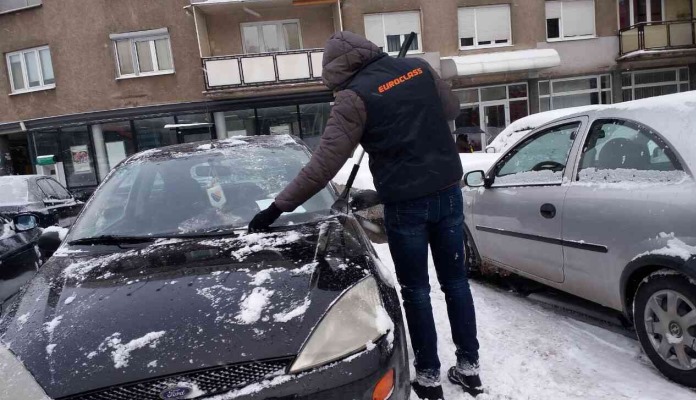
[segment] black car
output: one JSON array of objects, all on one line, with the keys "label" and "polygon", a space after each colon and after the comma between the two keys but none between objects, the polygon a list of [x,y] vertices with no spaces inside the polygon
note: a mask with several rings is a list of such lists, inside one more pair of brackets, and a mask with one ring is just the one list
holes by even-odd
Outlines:
[{"label": "black car", "polygon": [[26,214],[22,214],[11,217],[0,214],[0,307],[7,300],[17,293],[22,286],[28,282],[37,272],[43,261],[38,248],[38,240],[41,230],[38,226],[37,219],[34,215]]},{"label": "black car", "polygon": [[269,233],[247,234],[246,225],[295,176],[308,159],[308,150],[291,136],[266,136],[181,145],[138,153],[120,165],[95,192],[65,240],[0,323],[0,398],[7,398],[92,400],[213,398],[272,399],[407,399],[410,391],[405,334],[400,306],[390,273],[384,269],[355,217],[329,211],[337,196],[334,187],[327,187],[298,209],[281,217]]},{"label": "black car", "polygon": [[40,226],[45,227],[56,225],[67,228],[73,223],[83,206],[83,202],[76,199],[69,191],[53,178],[41,175],[15,175],[11,176],[0,176],[0,213],[11,215],[23,212],[30,212],[38,215]]}]

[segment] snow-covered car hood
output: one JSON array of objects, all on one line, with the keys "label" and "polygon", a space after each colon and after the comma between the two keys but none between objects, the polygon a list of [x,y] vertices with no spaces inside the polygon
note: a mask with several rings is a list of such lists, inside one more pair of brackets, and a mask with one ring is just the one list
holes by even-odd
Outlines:
[{"label": "snow-covered car hood", "polygon": [[329,306],[346,289],[372,271],[365,239],[356,227],[354,218],[346,218],[343,225],[336,219],[287,232],[241,235],[237,238],[173,239],[121,249],[111,246],[82,246],[63,249],[47,263],[28,287],[15,307],[0,322],[1,341],[18,357],[53,399],[97,389],[218,366],[258,360],[291,358],[297,355],[303,343]]}]

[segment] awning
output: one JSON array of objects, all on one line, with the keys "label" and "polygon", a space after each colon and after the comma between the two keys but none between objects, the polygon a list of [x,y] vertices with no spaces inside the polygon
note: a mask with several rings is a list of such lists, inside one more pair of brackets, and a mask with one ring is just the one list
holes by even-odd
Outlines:
[{"label": "awning", "polygon": [[449,57],[441,59],[441,69],[443,78],[449,78],[457,76],[465,76],[535,70],[554,67],[560,65],[560,57],[558,53],[555,49],[534,49],[526,50],[488,53],[465,56]]}]

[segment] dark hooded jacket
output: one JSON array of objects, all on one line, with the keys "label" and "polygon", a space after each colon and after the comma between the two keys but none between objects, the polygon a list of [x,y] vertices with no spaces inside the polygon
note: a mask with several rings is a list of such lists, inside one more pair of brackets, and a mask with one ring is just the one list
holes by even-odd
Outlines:
[{"label": "dark hooded jacket", "polygon": [[286,212],[292,211],[325,187],[349,158],[358,144],[362,144],[370,157],[370,166],[378,193],[385,203],[406,200],[424,196],[455,183],[461,179],[462,171],[455,144],[446,121],[455,118],[459,112],[459,102],[448,86],[426,62],[418,58],[396,59],[389,57],[367,39],[350,32],[338,32],[330,38],[325,46],[322,77],[327,87],[336,92],[334,105],[321,140],[310,161],[297,176],[274,200],[278,208]]}]

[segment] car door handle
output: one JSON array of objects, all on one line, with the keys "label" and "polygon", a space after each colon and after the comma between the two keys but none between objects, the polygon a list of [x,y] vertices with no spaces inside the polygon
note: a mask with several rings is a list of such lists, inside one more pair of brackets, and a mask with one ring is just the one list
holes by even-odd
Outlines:
[{"label": "car door handle", "polygon": [[540,211],[541,215],[545,218],[550,219],[554,218],[556,215],[556,208],[553,204],[547,203],[546,203],[541,206]]}]

